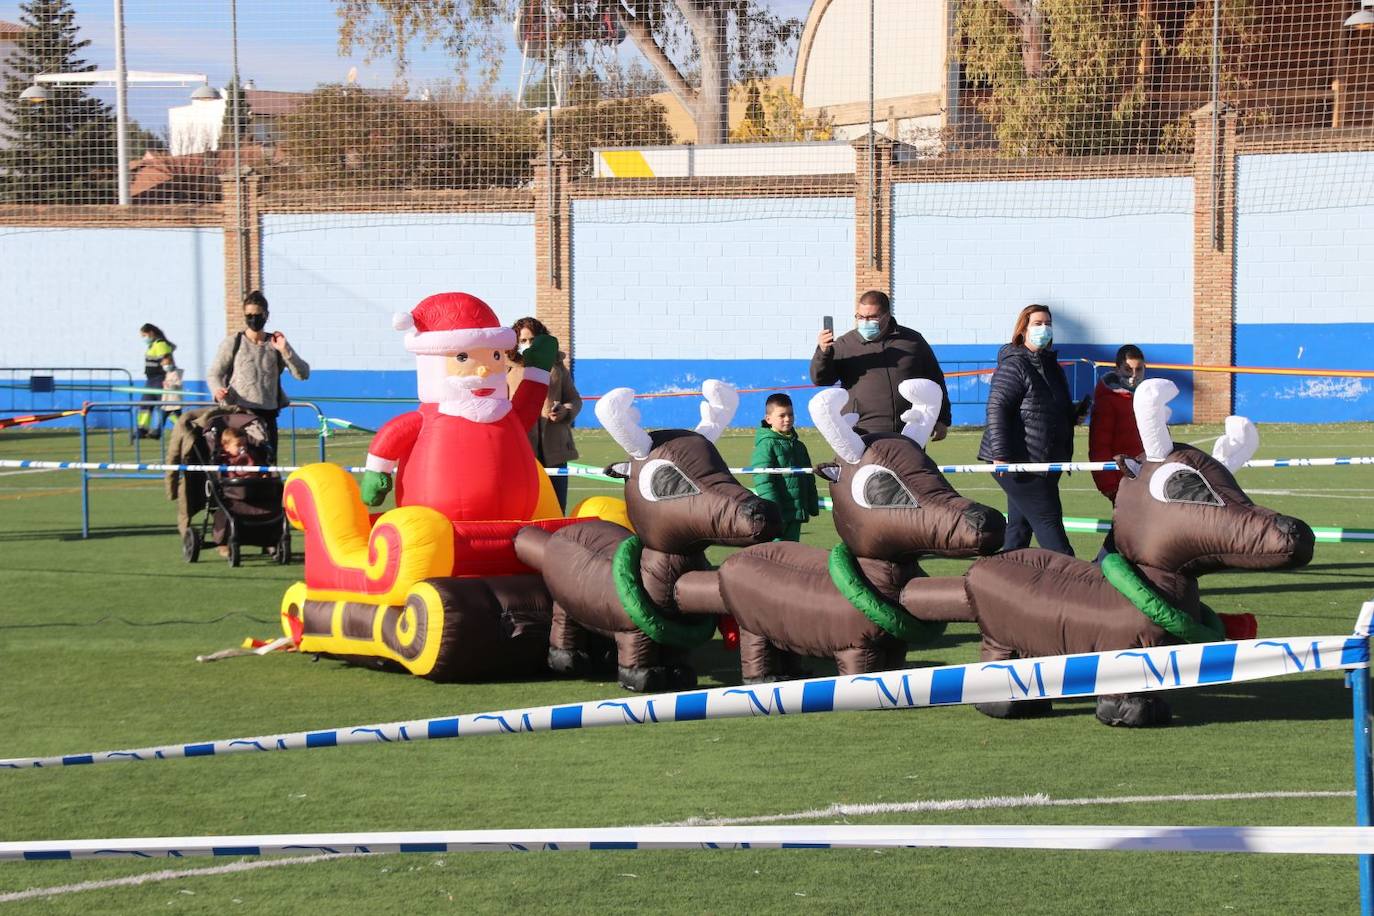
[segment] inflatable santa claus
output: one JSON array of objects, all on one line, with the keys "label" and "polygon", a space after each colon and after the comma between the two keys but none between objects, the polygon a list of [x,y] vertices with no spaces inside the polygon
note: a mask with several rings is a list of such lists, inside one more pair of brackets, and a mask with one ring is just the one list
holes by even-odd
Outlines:
[{"label": "inflatable santa claus", "polygon": [[405,347],[416,356],[420,408],[389,420],[371,440],[361,490],[364,503],[377,507],[395,484],[397,506],[423,505],[435,509],[453,521],[533,519],[560,515],[548,478],[534,457],[527,433],[537,421],[546,395],[549,373],[557,354],[557,340],[546,335],[535,339],[524,354],[524,376],[513,397],[508,392],[506,352],[517,344],[514,331],[500,324],[493,310],[483,301],[466,293],[429,295],[410,312],[397,314],[393,324],[406,332]]}]

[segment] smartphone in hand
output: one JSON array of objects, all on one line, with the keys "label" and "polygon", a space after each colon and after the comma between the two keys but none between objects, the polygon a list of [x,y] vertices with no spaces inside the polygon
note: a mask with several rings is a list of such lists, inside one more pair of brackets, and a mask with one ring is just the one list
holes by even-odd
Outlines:
[{"label": "smartphone in hand", "polygon": [[834,329],[834,323],[833,316],[828,315],[823,317],[822,322],[823,330],[833,333]]}]

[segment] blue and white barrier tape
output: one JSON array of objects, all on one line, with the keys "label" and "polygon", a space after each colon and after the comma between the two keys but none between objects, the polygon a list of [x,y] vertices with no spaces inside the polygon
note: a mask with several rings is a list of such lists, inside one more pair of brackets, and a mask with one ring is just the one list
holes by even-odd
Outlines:
[{"label": "blue and white barrier tape", "polygon": [[[172,471],[287,473],[299,470],[299,466],[246,466],[53,461],[0,459],[0,468],[67,470]],[[942,473],[1021,473],[1111,471],[1119,469],[1114,461],[1101,462],[1061,462],[1039,463],[943,465],[937,468]],[[1284,468],[1374,465],[1374,455],[1324,458],[1286,458],[1253,460],[1242,466],[1246,468]],[[783,468],[746,466],[726,469],[733,474],[783,475],[800,476],[813,474],[812,468]],[[563,468],[544,468],[550,476],[580,476],[606,478],[601,469],[578,466]],[[343,469],[351,473],[362,473],[366,467],[350,466]]]},{"label": "blue and white barrier tape", "polygon": [[1283,826],[1253,827],[1157,826],[811,825],[767,826],[583,828],[375,832],[0,842],[0,861],[136,858],[231,857],[300,854],[348,854],[669,850],[975,848],[1348,855],[1374,854],[1374,827]]},{"label": "blue and white barrier tape", "polygon": [[[1319,636],[1155,647],[808,679],[767,685],[728,687],[646,696],[627,696],[586,702],[281,734],[59,756],[0,759],[0,768],[19,769],[228,755],[233,754],[627,725],[832,712],[915,708],[1042,698],[1085,698],[1093,695],[1165,690],[1239,682],[1303,672],[1369,667],[1369,643],[1361,636]],[[1371,601],[1361,618],[1363,627],[1374,605]]]}]

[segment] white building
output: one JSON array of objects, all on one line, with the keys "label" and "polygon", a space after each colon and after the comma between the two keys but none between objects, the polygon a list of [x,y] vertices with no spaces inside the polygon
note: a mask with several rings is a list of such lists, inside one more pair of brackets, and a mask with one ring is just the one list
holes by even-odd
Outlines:
[{"label": "white building", "polygon": [[[227,90],[222,90],[218,99],[197,100],[169,109],[169,151],[172,157],[218,150],[227,104]],[[251,142],[262,144],[279,140],[279,121],[309,97],[310,93],[257,90],[249,80],[244,85],[244,100],[251,115]]]},{"label": "white building", "polygon": [[[872,74],[874,130],[933,153],[943,148],[942,137],[958,120],[959,67],[949,50],[956,0],[873,0],[872,42],[874,65]],[[801,99],[808,117],[823,115],[832,122],[837,139],[853,139],[868,132],[870,112],[870,0],[813,0],[799,45],[791,91]]]}]

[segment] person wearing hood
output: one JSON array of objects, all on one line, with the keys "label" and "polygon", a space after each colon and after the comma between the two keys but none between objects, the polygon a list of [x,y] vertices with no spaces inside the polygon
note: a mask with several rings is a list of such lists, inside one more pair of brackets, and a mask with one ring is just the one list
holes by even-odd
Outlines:
[{"label": "person wearing hood", "polygon": [[821,330],[810,364],[810,376],[813,384],[824,387],[839,383],[850,395],[843,412],[859,414],[855,430],[860,435],[875,433],[900,433],[904,425],[900,417],[912,405],[897,391],[900,382],[913,378],[927,379],[938,383],[943,396],[939,417],[930,438],[932,442],[943,439],[951,422],[951,410],[943,372],[933,351],[921,334],[898,324],[892,316],[889,297],[881,291],[869,290],[860,297],[854,314],[855,328],[836,338],[831,330]]},{"label": "person wearing hood", "polygon": [[[756,468],[810,468],[812,464],[808,451],[795,430],[793,403],[786,393],[776,392],[769,396],[765,405],[765,416],[756,432],[754,448],[749,465]],[[801,524],[819,514],[819,501],[814,473],[801,475],[755,474],[755,493],[777,506],[783,521],[783,531],[778,540],[800,542]]]},{"label": "person wearing hood", "polygon": [[[1106,372],[1094,390],[1092,415],[1089,425],[1089,461],[1111,461],[1121,455],[1132,457],[1140,455],[1144,449],[1134,414],[1133,395],[1138,385],[1145,378],[1146,362],[1141,348],[1128,343],[1117,350],[1114,370]],[[1096,487],[1114,506],[1117,492],[1122,476],[1120,471],[1092,471]],[[1114,532],[1109,531],[1103,545],[1103,555],[1115,551]]]},{"label": "person wearing hood", "polygon": [[[1053,321],[1049,307],[1035,303],[1021,310],[1014,326],[1011,343],[1000,348],[987,402],[987,423],[977,458],[997,464],[1065,462],[1072,459],[1074,427],[1089,404],[1074,405],[1064,372],[1053,348]],[[1004,552],[1029,547],[1032,532],[1040,547],[1071,556],[1075,555],[1065,531],[1059,489],[1060,472],[999,473],[994,477],[1007,495],[1008,507]]]},{"label": "person wearing hood", "polygon": [[[568,462],[579,457],[572,430],[583,403],[566,366],[566,354],[560,351],[549,372],[548,391],[539,419],[528,435],[536,457],[544,467],[567,468]],[[509,353],[508,383],[512,394],[523,378],[524,364],[523,355],[535,338],[549,334],[547,327],[536,318],[528,316],[517,320],[512,326],[517,335],[517,349]],[[569,482],[568,476],[553,476],[551,482],[561,509],[566,513]]]}]

